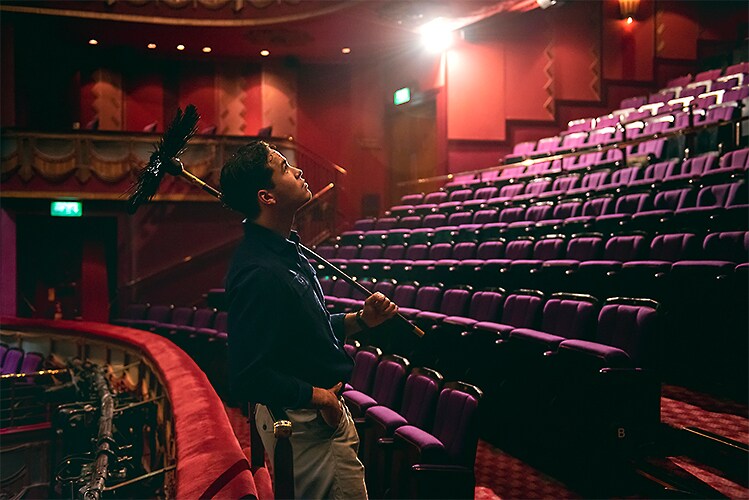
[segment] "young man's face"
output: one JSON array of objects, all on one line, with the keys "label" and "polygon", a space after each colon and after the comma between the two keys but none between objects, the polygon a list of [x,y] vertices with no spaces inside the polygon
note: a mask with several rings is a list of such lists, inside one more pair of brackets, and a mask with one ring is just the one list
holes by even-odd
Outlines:
[{"label": "young man's face", "polygon": [[284,156],[277,151],[271,149],[268,158],[268,165],[273,170],[272,181],[275,187],[268,190],[275,198],[278,207],[287,207],[294,210],[299,208],[312,198],[312,194],[307,184],[304,179],[302,170],[290,165]]}]

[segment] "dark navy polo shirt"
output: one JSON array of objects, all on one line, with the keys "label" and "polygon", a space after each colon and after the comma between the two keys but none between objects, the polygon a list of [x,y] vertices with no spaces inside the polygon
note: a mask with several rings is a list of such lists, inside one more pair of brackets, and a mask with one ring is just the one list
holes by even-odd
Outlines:
[{"label": "dark navy polo shirt", "polygon": [[228,308],[228,342],[230,385],[235,398],[281,408],[297,408],[307,406],[311,398],[313,386],[327,388],[349,380],[354,362],[344,349],[343,344],[345,339],[343,314],[330,315],[325,308],[324,296],[315,272],[298,247],[298,237],[294,231],[287,239],[269,229],[245,221],[245,235],[231,262],[226,281]]}]

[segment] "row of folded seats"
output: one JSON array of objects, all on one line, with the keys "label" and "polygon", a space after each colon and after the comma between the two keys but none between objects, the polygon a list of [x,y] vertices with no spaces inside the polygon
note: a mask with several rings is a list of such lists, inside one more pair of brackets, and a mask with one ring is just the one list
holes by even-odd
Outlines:
[{"label": "row of folded seats", "polygon": [[[592,153],[550,161],[540,161],[528,166],[506,166],[501,169],[486,171],[476,175],[457,176],[441,190],[425,194],[417,193],[404,195],[399,204],[392,207],[389,212],[392,216],[423,215],[435,212],[449,213],[459,208],[470,210],[486,205],[501,206],[511,202],[518,203],[541,199],[552,200],[568,197],[572,198],[588,196],[598,193],[666,187],[687,184],[717,184],[746,173],[749,153],[747,148],[737,149],[720,155],[718,151],[711,151],[684,159],[679,156],[670,158],[657,153],[663,148],[659,147],[652,154],[651,160],[641,165],[626,166],[619,159],[613,160],[602,158],[603,152]],[[583,163],[574,168],[572,161]],[[659,139],[658,144],[664,144],[665,139]]]},{"label": "row of folded seats", "polygon": [[471,498],[474,493],[474,467],[478,437],[478,410],[482,392],[477,386],[463,382],[446,382],[441,373],[429,368],[413,367],[407,358],[393,354],[383,355],[382,349],[372,346],[360,348],[356,341],[345,346],[355,361],[352,377],[342,393],[359,431],[360,439],[359,456],[364,464],[369,495],[376,498]]},{"label": "row of folded seats", "polygon": [[[719,70],[713,70],[701,73],[696,81],[689,81],[691,75],[670,81],[665,88],[646,96],[640,96],[622,99],[618,109],[609,114],[593,118],[583,118],[570,121],[567,129],[562,136],[588,132],[623,123],[628,123],[655,118],[665,115],[689,112],[693,114],[694,125],[699,125],[705,122],[711,114],[724,112],[724,108],[736,108],[749,96],[749,87],[746,80],[749,63],[742,63],[728,68],[731,72],[721,76]],[[560,137],[550,137],[538,141],[518,143],[511,154],[506,156],[506,162],[558,153],[560,149]]]},{"label": "row of folded seats", "polygon": [[[718,380],[729,370],[745,370],[745,308],[749,265],[746,261],[749,235],[743,232],[709,235],[709,242],[721,247],[725,241],[739,242],[731,254],[721,255],[744,263],[727,260],[667,260],[634,261],[627,263],[600,260],[575,263],[563,260],[544,262],[541,267],[530,267],[541,263],[521,260],[488,261],[473,272],[477,279],[447,285],[437,282],[396,281],[391,279],[359,278],[360,283],[393,299],[399,306],[401,313],[427,330],[455,323],[465,329],[448,336],[448,342],[415,342],[414,337],[399,330],[395,324],[381,332],[381,347],[438,367],[453,376],[463,376],[468,366],[455,363],[454,356],[458,353],[469,361],[482,349],[471,345],[471,332],[488,332],[489,336],[505,337],[514,328],[537,327],[545,294],[539,290],[507,293],[496,284],[502,283],[502,269],[517,276],[542,276],[534,279],[517,279],[511,287],[545,283],[545,293],[557,297],[559,292],[587,297],[645,296],[658,299],[666,306],[666,320],[662,326],[662,338],[674,345],[662,366],[671,380],[681,381],[704,376],[705,382]],[[322,276],[321,281],[330,312],[354,311],[362,307],[364,297],[343,280]],[[653,248],[666,254],[687,249],[694,243],[694,235],[658,235]],[[719,332],[709,338],[709,348],[705,346],[705,334],[712,331]],[[429,346],[431,350],[416,351],[416,346]],[[441,339],[443,334],[437,333],[432,339]],[[460,345],[453,345],[457,339],[462,340]]]},{"label": "row of folded seats", "polygon": [[[507,239],[499,237],[490,223],[481,230],[482,241],[450,241],[430,244],[422,243],[383,245],[343,246],[335,251],[350,258],[332,258],[333,262],[353,276],[380,280],[377,286],[386,287],[387,279],[442,283],[448,285],[500,286],[508,289],[520,287],[550,291],[563,290],[590,293],[598,296],[629,295],[647,295],[664,301],[672,294],[673,288],[694,274],[694,282],[722,280],[727,286],[745,275],[749,258],[749,231],[726,231],[703,234],[688,232],[652,234],[644,232],[615,233],[610,236],[594,232],[574,234],[570,237],[560,234],[550,234],[539,237],[523,236]],[[323,275],[320,279],[324,292],[334,297],[347,297],[352,291],[351,284]],[[735,280],[724,278],[739,275]]]},{"label": "row of folded seats", "polygon": [[0,374],[6,374],[29,373],[40,370],[43,362],[43,357],[40,353],[34,352],[25,352],[21,349],[16,347],[10,347],[6,344],[0,342]]},{"label": "row of folded seats", "polygon": [[149,331],[168,338],[193,358],[208,376],[219,394],[223,394],[225,387],[225,367],[223,362],[227,343],[227,331],[228,313],[213,307],[196,307],[141,303],[133,303],[126,306],[117,318],[112,319],[112,324]]}]

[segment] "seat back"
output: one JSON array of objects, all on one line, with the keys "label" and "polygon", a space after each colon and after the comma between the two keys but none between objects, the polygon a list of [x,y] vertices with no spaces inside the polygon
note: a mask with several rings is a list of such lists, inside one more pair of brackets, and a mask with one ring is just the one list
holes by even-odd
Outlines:
[{"label": "seat back", "polygon": [[0,374],[7,374],[18,373],[21,363],[23,359],[24,353],[21,349],[15,348],[9,348],[6,353],[3,362],[2,366],[0,369]]},{"label": "seat back", "polygon": [[468,310],[471,296],[471,291],[468,289],[458,288],[456,289],[448,289],[443,294],[440,307],[439,312],[448,316],[465,316]]},{"label": "seat back", "polygon": [[627,353],[636,366],[643,367],[653,367],[656,362],[655,358],[657,345],[656,338],[658,330],[658,304],[654,301],[646,299],[609,299],[602,308],[599,314],[596,335],[596,342],[620,349]]},{"label": "seat back", "polygon": [[426,194],[423,200],[423,204],[436,204],[448,201],[448,193],[442,191],[439,191]]},{"label": "seat back", "polygon": [[523,238],[521,239],[513,240],[508,243],[505,248],[505,258],[513,260],[522,259],[530,259],[533,251],[534,243],[533,238]]},{"label": "seat back", "polygon": [[419,288],[416,294],[416,298],[414,304],[414,308],[423,311],[437,312],[439,310],[443,293],[442,289],[436,286],[431,285],[427,285]]},{"label": "seat back", "polygon": [[656,210],[669,210],[673,211],[682,208],[694,206],[695,200],[695,194],[693,189],[689,188],[679,188],[681,189],[676,189],[660,191],[655,195],[653,204]]},{"label": "seat back", "polygon": [[441,374],[433,370],[427,368],[415,367],[406,378],[400,412],[407,422],[426,431],[431,431],[433,424],[435,407],[443,384],[443,378]]},{"label": "seat back", "polygon": [[345,260],[358,258],[359,252],[359,247],[355,245],[344,245],[337,248],[335,256],[336,259],[345,259]]},{"label": "seat back", "polygon": [[390,280],[385,279],[377,282],[374,287],[373,290],[374,293],[379,292],[388,297],[392,297],[395,289],[395,283]]},{"label": "seat back", "polygon": [[228,312],[224,311],[221,311],[216,314],[214,321],[213,327],[217,332],[222,333],[226,333],[228,324]]},{"label": "seat back", "polygon": [[549,260],[561,258],[564,254],[565,246],[565,238],[563,237],[554,235],[554,236],[543,238],[535,243],[533,251],[533,258],[541,260]]},{"label": "seat back", "polygon": [[436,228],[445,225],[447,219],[447,215],[442,213],[436,213],[432,214],[429,214],[424,217],[421,223],[421,227]]},{"label": "seat back", "polygon": [[505,243],[501,240],[494,240],[492,241],[485,241],[480,243],[476,251],[476,258],[479,259],[484,260],[501,258],[504,254]]},{"label": "seat back", "polygon": [[554,293],[547,301],[543,309],[541,331],[569,339],[591,339],[596,325],[598,310],[598,301],[590,295],[559,293]]},{"label": "seat back", "polygon": [[499,212],[495,209],[482,209],[474,212],[472,222],[476,224],[485,224],[499,221],[498,220]]},{"label": "seat back", "polygon": [[461,242],[454,245],[452,252],[452,258],[458,260],[462,260],[475,258],[477,247],[476,243],[472,242]]},{"label": "seat back", "polygon": [[201,308],[196,310],[192,320],[191,326],[195,328],[209,328],[213,323],[214,317],[216,313],[216,309],[212,308]]},{"label": "seat back", "polygon": [[459,189],[449,194],[448,201],[464,201],[472,198],[474,194],[473,190],[469,189]]},{"label": "seat back", "polygon": [[4,360],[6,354],[8,350],[8,346],[5,344],[1,344],[0,342],[0,367],[1,367]]},{"label": "seat back", "polygon": [[150,307],[146,316],[146,320],[153,321],[159,323],[169,323],[172,314],[173,306],[169,305],[155,305]]},{"label": "seat back", "polygon": [[382,258],[385,259],[394,260],[403,258],[405,254],[406,248],[404,245],[397,244],[399,245],[387,245],[383,251]]},{"label": "seat back", "polygon": [[498,222],[503,223],[510,223],[519,221],[524,220],[525,211],[526,209],[522,207],[509,207],[511,208],[506,208],[501,211],[498,218]]},{"label": "seat back", "polygon": [[526,210],[525,215],[525,220],[530,221],[538,221],[550,218],[553,210],[553,205],[550,203],[543,203],[539,204],[535,204],[531,206]]},{"label": "seat back", "polygon": [[733,184],[731,183],[724,183],[715,185],[707,186],[701,189],[698,193],[696,207],[721,207],[725,206],[730,190]]},{"label": "seat back", "polygon": [[408,360],[400,356],[391,354],[382,357],[377,366],[371,394],[372,398],[379,404],[397,411],[402,400],[404,385],[410,364]]},{"label": "seat back", "polygon": [[24,355],[19,371],[19,373],[28,373],[35,372],[41,370],[43,359],[42,354],[35,352],[29,352]]},{"label": "seat back", "polygon": [[493,197],[497,196],[499,189],[493,186],[489,186],[487,187],[483,187],[476,190],[473,195],[473,199],[480,199],[487,200]]},{"label": "seat back", "polygon": [[581,216],[597,216],[609,213],[610,207],[612,204],[612,197],[599,197],[590,199],[583,203]]},{"label": "seat back", "polygon": [[498,321],[501,315],[505,296],[504,292],[496,291],[478,291],[473,294],[469,307],[468,317],[480,321],[487,321],[494,322]]},{"label": "seat back", "polygon": [[643,235],[635,234],[637,235],[620,235],[610,238],[606,243],[604,250],[604,260],[612,260],[624,262],[642,259],[646,250],[646,241]]},{"label": "seat back", "polygon": [[191,307],[177,307],[173,310],[171,318],[171,324],[180,325],[189,325],[193,318],[195,312],[195,308]]},{"label": "seat back", "polygon": [[675,262],[679,260],[689,260],[697,258],[700,250],[700,246],[699,241],[695,234],[689,233],[678,233],[674,234],[659,234],[651,241],[649,259],[651,260]]},{"label": "seat back", "polygon": [[368,260],[380,258],[382,256],[384,248],[382,245],[365,245],[361,250],[359,257],[359,259],[366,259]]},{"label": "seat back", "polygon": [[380,349],[372,346],[367,346],[357,351],[354,360],[354,365],[349,382],[350,385],[356,390],[366,394],[370,394],[377,366],[379,364],[382,353]]},{"label": "seat back", "polygon": [[397,285],[393,293],[392,300],[400,307],[406,307],[408,308],[413,307],[417,292],[417,285],[410,283],[404,283],[406,284]]},{"label": "seat back", "polygon": [[395,217],[381,217],[376,220],[374,225],[373,230],[386,230],[393,229],[396,225],[398,221]]},{"label": "seat back", "polygon": [[552,217],[555,219],[567,219],[565,218],[576,216],[581,207],[582,203],[579,201],[570,201],[556,204],[553,209]]},{"label": "seat back", "polygon": [[569,240],[567,247],[566,258],[579,261],[592,260],[596,260],[601,257],[604,247],[604,243],[602,235],[596,234],[578,235]]},{"label": "seat back", "polygon": [[501,322],[504,324],[521,328],[534,328],[536,325],[541,312],[543,301],[543,293],[529,290],[520,290],[510,294],[506,299],[504,304]]},{"label": "seat back", "polygon": [[712,260],[718,260],[739,263],[747,262],[749,258],[749,231],[730,231],[726,232],[710,233],[705,237],[703,245],[705,257]]},{"label": "seat back", "polygon": [[427,258],[429,254],[429,247],[425,244],[413,244],[406,247],[405,255],[405,259],[410,260],[422,260]]},{"label": "seat back", "polygon": [[478,406],[482,393],[477,387],[458,382],[447,383],[441,392],[438,400],[434,425],[432,434],[443,444],[448,456],[452,463],[472,467],[475,461],[476,450],[478,439]]},{"label": "seat back", "polygon": [[352,285],[348,282],[342,279],[336,279],[331,292],[332,296],[341,298],[348,297],[352,289]]}]

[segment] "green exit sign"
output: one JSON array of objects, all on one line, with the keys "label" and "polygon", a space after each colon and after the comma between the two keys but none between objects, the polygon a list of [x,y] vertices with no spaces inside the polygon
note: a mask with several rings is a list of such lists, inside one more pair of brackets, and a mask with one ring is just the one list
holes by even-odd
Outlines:
[{"label": "green exit sign", "polygon": [[82,203],[74,201],[51,201],[50,212],[51,216],[62,217],[82,217]]},{"label": "green exit sign", "polygon": [[394,104],[399,105],[410,101],[411,97],[411,93],[410,88],[406,87],[407,88],[402,88],[394,92]]}]

